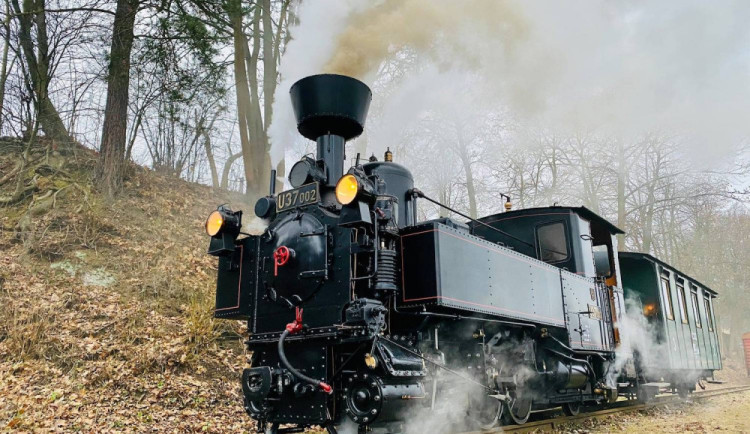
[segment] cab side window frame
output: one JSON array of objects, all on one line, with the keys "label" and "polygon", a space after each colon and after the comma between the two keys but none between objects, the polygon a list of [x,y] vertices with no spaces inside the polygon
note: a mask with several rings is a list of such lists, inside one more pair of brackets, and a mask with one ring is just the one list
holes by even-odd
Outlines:
[{"label": "cab side window frame", "polygon": [[[565,220],[555,220],[537,225],[535,229],[535,235],[537,242],[537,252],[539,259],[549,264],[557,264],[570,260],[571,254],[568,239],[568,226]],[[553,226],[558,226],[560,230],[555,236],[562,235],[562,240],[564,244],[565,252],[558,250],[559,246],[552,246],[548,242],[545,249],[545,241],[550,241],[548,234],[540,234],[540,230],[544,230],[545,228],[552,229]],[[558,255],[565,254],[563,258],[556,257],[545,261],[543,252],[545,251]],[[557,239],[558,240],[550,240],[559,242],[561,240]]]}]

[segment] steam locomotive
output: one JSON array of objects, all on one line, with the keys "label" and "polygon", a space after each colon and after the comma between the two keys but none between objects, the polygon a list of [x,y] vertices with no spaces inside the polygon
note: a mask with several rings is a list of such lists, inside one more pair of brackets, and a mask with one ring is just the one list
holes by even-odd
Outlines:
[{"label": "steam locomotive", "polygon": [[[205,229],[211,237],[208,253],[219,258],[215,318],[247,320],[251,367],[242,372],[244,408],[268,432],[295,432],[317,424],[334,433],[341,424],[354,423],[361,432],[376,429],[398,432],[413,414],[461,408],[462,420],[475,427],[525,423],[533,410],[562,406],[566,414],[577,414],[582,405],[612,403],[621,395],[647,398],[665,386],[686,393],[695,388],[695,381],[721,368],[717,345],[707,352],[705,345],[718,342],[713,326],[714,291],[647,255],[630,257],[631,286],[622,282],[616,235],[623,231],[584,207],[555,207],[512,210],[508,198],[505,212],[480,218],[458,221],[448,218],[418,221],[418,204],[424,200],[446,207],[415,188],[412,174],[387,151],[383,159],[359,160],[344,173],[345,142],[362,134],[372,91],[357,79],[329,74],[304,77],[289,90],[300,134],[317,143],[317,158],[304,157],[290,169],[289,181],[293,189],[275,194],[273,174],[269,195],[258,200],[253,211],[269,224],[261,236],[242,233],[242,212],[221,206],[209,216]],[[659,369],[651,369],[635,355],[624,367],[616,363],[622,335],[627,291],[637,295],[638,313],[646,323],[661,327],[659,337],[668,347]],[[685,287],[707,301],[687,316],[687,333],[669,325],[675,318],[672,300],[677,297],[685,307]],[[701,317],[707,333],[699,340],[703,353],[690,349],[690,330]],[[683,292],[677,293],[680,278]]]}]

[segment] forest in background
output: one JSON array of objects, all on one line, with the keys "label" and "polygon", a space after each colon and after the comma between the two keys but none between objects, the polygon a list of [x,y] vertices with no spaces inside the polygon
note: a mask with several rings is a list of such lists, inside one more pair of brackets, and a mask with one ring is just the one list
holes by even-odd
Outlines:
[{"label": "forest in background", "polygon": [[[92,180],[103,197],[115,198],[123,192],[131,161],[163,174],[221,190],[245,193],[248,203],[266,193],[271,167],[284,174],[285,159],[272,166],[270,126],[274,117],[274,95],[287,93],[279,87],[285,51],[305,15],[304,2],[285,0],[146,1],[3,0],[0,72],[0,134],[23,139],[14,165],[0,175],[0,185],[13,187],[0,201],[3,211],[19,206],[29,209],[54,197],[62,187],[36,183],[30,149],[42,140],[48,152],[65,156],[77,153],[76,143],[99,153]],[[737,349],[740,335],[750,329],[748,288],[750,284],[750,214],[748,210],[750,155],[746,137],[713,161],[714,144],[708,138],[696,146],[680,131],[653,129],[624,135],[589,127],[558,129],[519,115],[510,105],[487,100],[461,86],[499,78],[467,73],[455,78],[455,88],[431,101],[436,108],[423,108],[408,122],[394,118],[392,101],[405,79],[425,75],[421,52],[407,44],[386,55],[367,78],[374,95],[367,133],[350,145],[347,156],[394,150],[397,161],[411,168],[421,189],[446,204],[476,217],[502,210],[502,193],[510,195],[515,207],[583,204],[627,231],[619,246],[625,250],[649,252],[678,267],[720,292],[720,325],[732,334],[732,350]],[[311,144],[298,140],[283,144],[288,163],[311,150]],[[437,216],[442,210],[425,206],[420,210],[425,218]]]}]

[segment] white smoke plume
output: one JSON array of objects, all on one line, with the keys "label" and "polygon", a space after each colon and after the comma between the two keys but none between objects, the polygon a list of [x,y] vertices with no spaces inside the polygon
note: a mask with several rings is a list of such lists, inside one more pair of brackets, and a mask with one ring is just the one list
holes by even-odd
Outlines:
[{"label": "white smoke plume", "polygon": [[608,385],[614,386],[619,375],[623,373],[629,363],[633,361],[634,354],[638,352],[643,368],[659,366],[663,365],[667,359],[669,352],[668,343],[659,341],[658,332],[655,326],[649,323],[642,314],[643,306],[639,300],[629,298],[625,300],[626,309],[618,322],[620,337],[620,344],[617,349],[615,361],[608,371],[607,381]]},{"label": "white smoke plume", "polygon": [[[699,0],[650,2],[640,1],[614,2],[598,1],[547,2],[539,0],[319,0],[303,2],[299,12],[299,25],[291,30],[292,38],[281,64],[282,82],[275,98],[274,121],[270,130],[275,161],[282,157],[285,144],[298,139],[287,92],[294,81],[307,75],[324,72],[352,75],[372,85],[388,87],[388,92],[375,92],[373,105],[382,107],[381,113],[402,122],[417,121],[425,106],[435,94],[456,95],[456,81],[465,83],[470,76],[474,91],[493,105],[507,107],[513,115],[541,125],[575,129],[601,129],[623,136],[635,136],[649,130],[669,131],[681,135],[696,153],[704,153],[709,145],[714,155],[722,155],[750,136],[750,52],[750,4],[741,0],[705,2]],[[386,122],[369,122],[368,146],[379,150],[405,138],[371,129],[392,129]],[[474,106],[457,100],[460,109],[470,113]],[[404,100],[404,92],[410,92],[409,104],[390,103]]]},{"label": "white smoke plume", "polygon": [[299,9],[299,24],[290,30],[292,37],[283,56],[280,72],[282,78],[274,96],[274,118],[269,130],[269,136],[272,144],[271,157],[274,168],[284,156],[284,149],[299,139],[289,96],[289,90],[296,81],[307,76],[322,73],[324,64],[335,50],[337,37],[342,28],[345,28],[352,14],[363,12],[369,3],[361,0],[319,0],[303,2]]},{"label": "white smoke plume", "polygon": [[[422,406],[411,408],[401,418],[407,423],[403,426],[405,434],[433,433],[438,434],[460,432],[482,429],[489,426],[489,417],[500,404],[496,399],[487,396],[487,391],[476,383],[482,382],[488,374],[483,363],[482,347],[477,343],[473,345],[464,345],[459,352],[455,342],[445,342],[440,345],[441,351],[446,354],[446,359],[454,359],[449,365],[453,372],[431,367],[434,375],[425,379],[425,384],[429,393]],[[500,377],[515,377],[516,383],[526,391],[526,396],[536,399],[533,394],[543,392],[524,387],[527,381],[537,375],[532,366],[523,362],[519,348],[523,347],[522,343],[514,338],[508,338],[499,345],[492,348],[491,353],[483,355],[491,360],[487,365]],[[454,336],[469,336],[476,331],[476,324],[465,324],[463,333],[459,332]],[[442,360],[430,349],[425,349],[425,354],[429,359],[438,361]],[[432,390],[432,379],[437,379],[437,391]],[[434,408],[432,408],[433,397],[435,393]]]}]

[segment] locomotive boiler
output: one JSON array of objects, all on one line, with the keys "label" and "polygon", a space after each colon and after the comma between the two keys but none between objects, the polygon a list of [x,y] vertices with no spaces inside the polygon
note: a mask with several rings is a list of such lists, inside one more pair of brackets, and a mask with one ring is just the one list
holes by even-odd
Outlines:
[{"label": "locomotive boiler", "polygon": [[251,366],[243,371],[242,384],[245,410],[268,432],[294,431],[318,424],[333,433],[341,424],[352,423],[362,431],[380,429],[398,433],[412,414],[439,414],[450,408],[462,411],[462,420],[475,427],[526,422],[532,410],[560,406],[569,414],[576,414],[582,405],[613,402],[625,377],[613,378],[613,367],[624,303],[615,235],[622,231],[584,207],[552,207],[509,211],[477,219],[458,221],[446,218],[418,222],[418,204],[424,200],[441,205],[416,188],[410,170],[395,162],[389,150],[381,162],[373,157],[345,169],[345,143],[362,133],[371,98],[368,86],[347,76],[325,74],[303,78],[289,90],[300,134],[317,143],[316,157],[304,157],[288,172],[292,189],[276,194],[272,178],[269,195],[256,201],[254,213],[268,224],[260,236],[242,233],[242,213],[223,206],[209,216],[205,226],[210,237],[209,254],[219,257],[215,317],[247,321],[247,345],[252,354]]}]

